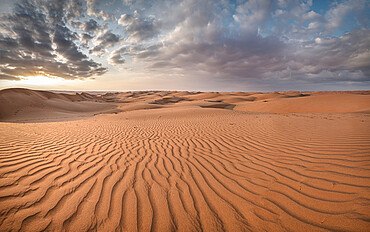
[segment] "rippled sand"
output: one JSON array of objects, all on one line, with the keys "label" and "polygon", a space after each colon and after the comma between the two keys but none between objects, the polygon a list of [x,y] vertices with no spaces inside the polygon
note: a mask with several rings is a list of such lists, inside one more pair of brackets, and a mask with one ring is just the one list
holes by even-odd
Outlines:
[{"label": "rippled sand", "polygon": [[[197,94],[189,95],[171,92],[157,99],[157,94],[138,93],[134,100],[127,94],[121,94],[115,104],[122,112],[115,114],[102,114],[78,120],[49,122],[0,122],[0,231],[86,231],[90,230],[105,231],[285,231],[367,231],[370,227],[370,119],[369,114],[337,113],[274,114],[238,111],[229,106],[240,101],[206,100],[210,97]],[[248,97],[239,93],[238,98]]]}]

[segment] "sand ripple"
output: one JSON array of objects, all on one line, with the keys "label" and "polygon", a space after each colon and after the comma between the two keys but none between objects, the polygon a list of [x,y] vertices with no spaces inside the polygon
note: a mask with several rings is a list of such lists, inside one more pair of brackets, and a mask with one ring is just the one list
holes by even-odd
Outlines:
[{"label": "sand ripple", "polygon": [[24,124],[0,123],[0,231],[92,231],[250,231],[365,231],[370,229],[370,117],[351,115],[282,115],[247,113],[216,109],[195,109],[191,111],[178,108],[128,112],[115,115],[101,115],[80,121]]}]

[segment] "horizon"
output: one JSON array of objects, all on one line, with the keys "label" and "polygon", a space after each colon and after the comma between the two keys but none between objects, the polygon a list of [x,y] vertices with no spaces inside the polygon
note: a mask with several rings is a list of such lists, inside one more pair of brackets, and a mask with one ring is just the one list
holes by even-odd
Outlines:
[{"label": "horizon", "polygon": [[23,89],[35,91],[44,91],[58,93],[112,93],[116,93],[139,92],[191,92],[210,93],[214,93],[218,92],[223,93],[236,93],[240,92],[247,93],[267,93],[282,92],[280,93],[289,92],[298,92],[303,93],[308,92],[306,93],[321,92],[370,92],[370,89],[366,89],[344,90],[283,90],[261,91],[220,91],[216,90],[212,91],[192,90],[187,90],[165,89],[161,90],[157,89],[133,90],[78,90],[56,89],[38,89],[32,88],[16,87],[12,87],[10,88],[6,88],[0,89],[0,91],[4,90],[15,89]]},{"label": "horizon", "polygon": [[167,0],[151,1],[116,0],[109,2],[98,0],[59,1],[27,0],[6,1],[0,0],[0,15],[2,22],[0,26],[0,89],[15,88],[62,91],[114,91],[166,91],[239,92],[310,91],[357,91],[370,89],[370,15],[370,3],[365,0],[320,1],[311,0],[299,1],[285,0],[273,1],[239,0],[235,1],[185,0],[171,1]]}]

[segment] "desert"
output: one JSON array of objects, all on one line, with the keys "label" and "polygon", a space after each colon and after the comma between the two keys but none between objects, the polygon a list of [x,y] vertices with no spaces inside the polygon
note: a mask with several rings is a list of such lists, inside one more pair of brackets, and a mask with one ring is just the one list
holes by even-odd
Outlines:
[{"label": "desert", "polygon": [[74,93],[69,94],[18,88],[0,90],[0,231],[369,231],[370,224],[370,91],[278,92],[266,93],[228,92],[154,91],[117,92],[101,94]]},{"label": "desert", "polygon": [[229,232],[314,232],[319,231],[370,232],[370,0],[71,0],[0,0],[0,232],[36,232],[40,231],[65,232],[166,232],[170,231]]}]

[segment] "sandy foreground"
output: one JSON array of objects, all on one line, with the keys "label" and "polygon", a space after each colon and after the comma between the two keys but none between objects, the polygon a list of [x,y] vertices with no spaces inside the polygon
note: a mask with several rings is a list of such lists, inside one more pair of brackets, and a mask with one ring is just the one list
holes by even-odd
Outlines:
[{"label": "sandy foreground", "polygon": [[99,95],[81,94],[64,94],[22,89],[0,90],[0,231],[203,231],[370,231],[370,92],[286,92],[264,93],[134,92]]}]

